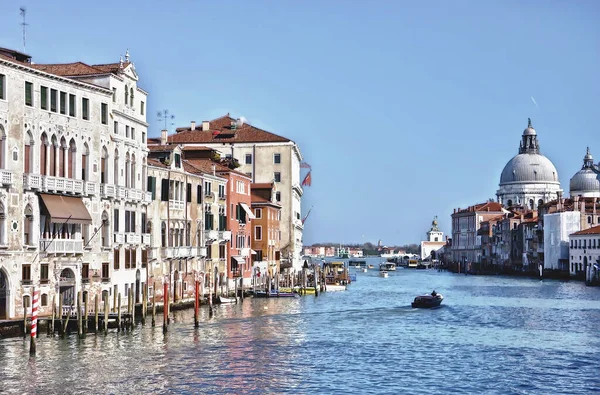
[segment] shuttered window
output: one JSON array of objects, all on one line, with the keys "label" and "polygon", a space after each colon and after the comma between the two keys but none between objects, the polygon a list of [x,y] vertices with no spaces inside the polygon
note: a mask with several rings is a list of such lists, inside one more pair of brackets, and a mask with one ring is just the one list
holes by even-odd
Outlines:
[{"label": "shuttered window", "polygon": [[6,99],[5,88],[6,83],[6,79],[5,75],[0,74],[0,99],[4,100]]},{"label": "shuttered window", "polygon": [[28,106],[32,106],[33,104],[33,84],[30,82],[25,82],[25,104]]},{"label": "shuttered window", "polygon": [[191,183],[187,183],[187,187],[186,194],[187,194],[186,199],[187,202],[191,202],[192,200],[192,187]]},{"label": "shuttered window", "polygon": [[41,109],[47,110],[48,108],[48,88],[44,86],[41,86],[40,89],[40,105]]},{"label": "shuttered window", "polygon": [[169,180],[167,179],[162,179],[161,188],[161,201],[168,201],[169,199]]}]

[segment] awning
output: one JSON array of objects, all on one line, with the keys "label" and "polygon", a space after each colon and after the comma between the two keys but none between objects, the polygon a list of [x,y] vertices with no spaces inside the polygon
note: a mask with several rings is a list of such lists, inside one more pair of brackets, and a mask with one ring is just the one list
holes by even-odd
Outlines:
[{"label": "awning", "polygon": [[250,250],[252,255],[257,255],[257,252],[254,250]]},{"label": "awning", "polygon": [[41,199],[47,211],[51,218],[51,222],[57,223],[84,224],[92,224],[92,219],[81,198],[58,195],[40,194]]},{"label": "awning", "polygon": [[254,219],[256,218],[252,211],[247,204],[243,203],[240,203],[240,204],[246,213],[247,215],[250,219]]},{"label": "awning", "polygon": [[239,264],[245,264],[246,262],[244,257],[238,256],[232,256],[233,259]]}]

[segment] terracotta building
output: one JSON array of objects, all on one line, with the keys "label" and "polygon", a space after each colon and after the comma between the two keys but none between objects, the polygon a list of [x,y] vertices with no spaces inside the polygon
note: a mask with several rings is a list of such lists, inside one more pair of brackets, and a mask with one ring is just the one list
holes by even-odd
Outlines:
[{"label": "terracotta building", "polygon": [[281,254],[280,250],[281,232],[280,228],[281,206],[275,199],[275,185],[272,183],[256,184],[251,185],[252,191],[252,209],[256,218],[253,222],[253,233],[252,248],[256,253],[253,258],[255,270],[263,275],[268,273],[272,275],[281,272],[280,262]]}]

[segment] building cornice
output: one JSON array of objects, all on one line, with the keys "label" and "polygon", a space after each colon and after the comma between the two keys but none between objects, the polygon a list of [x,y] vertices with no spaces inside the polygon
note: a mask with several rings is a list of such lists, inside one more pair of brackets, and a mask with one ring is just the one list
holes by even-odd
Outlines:
[{"label": "building cornice", "polygon": [[134,117],[119,110],[115,109],[113,109],[112,112],[117,115],[121,116],[131,121],[133,121],[143,125],[146,127],[150,127],[149,126],[148,122],[142,121]]}]

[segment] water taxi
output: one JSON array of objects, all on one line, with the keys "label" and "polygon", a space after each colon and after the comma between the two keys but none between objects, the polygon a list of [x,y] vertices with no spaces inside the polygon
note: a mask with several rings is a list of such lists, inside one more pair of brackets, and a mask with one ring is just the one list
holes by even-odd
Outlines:
[{"label": "water taxi", "polygon": [[386,271],[380,271],[380,274],[379,272],[380,277],[387,278],[388,276],[388,272]]},{"label": "water taxi", "polygon": [[440,305],[443,300],[443,296],[434,291],[428,295],[423,295],[415,297],[414,301],[410,304],[414,308],[429,308],[436,307],[440,306]]}]

